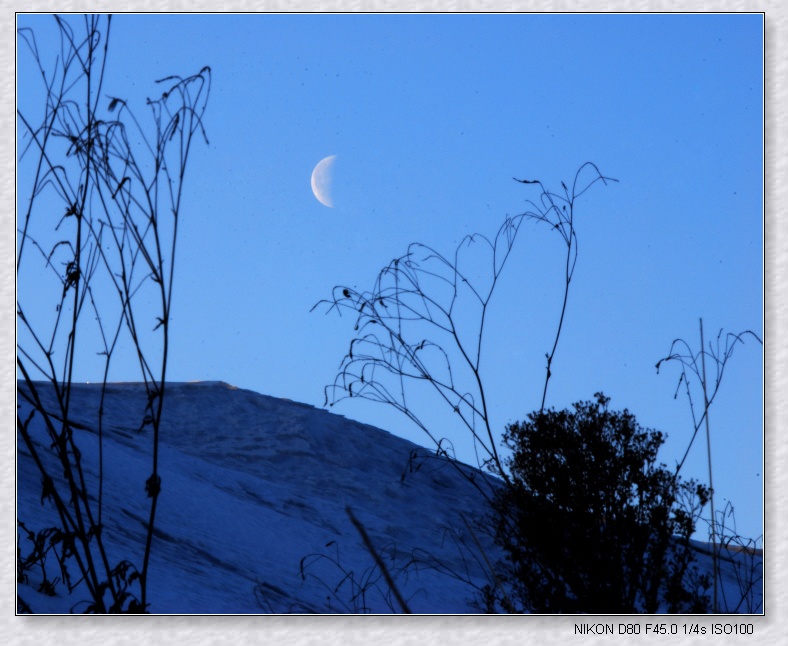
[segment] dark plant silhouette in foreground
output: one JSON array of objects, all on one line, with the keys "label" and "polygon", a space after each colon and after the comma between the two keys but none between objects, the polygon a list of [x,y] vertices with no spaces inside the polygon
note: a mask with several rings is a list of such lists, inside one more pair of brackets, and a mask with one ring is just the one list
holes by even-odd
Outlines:
[{"label": "dark plant silhouette in foreground", "polygon": [[[63,580],[68,578],[68,571],[64,560],[57,548],[64,538],[64,533],[56,528],[45,529],[36,533],[28,529],[22,521],[18,521],[18,526],[25,535],[26,541],[32,544],[29,551],[23,555],[21,543],[17,545],[17,584],[30,584],[28,572],[35,572],[40,580],[37,591],[54,597],[56,585]],[[53,553],[59,575],[52,576],[47,572],[48,556]],[[19,609],[30,613],[30,609],[22,599],[18,598]]]},{"label": "dark plant silhouette in foreground", "polygon": [[[322,552],[309,554],[302,558],[299,565],[299,572],[302,580],[311,577],[319,581],[326,589],[326,612],[365,614],[376,612],[371,604],[383,603],[391,612],[409,612],[408,601],[402,598],[397,582],[408,577],[408,564],[401,565],[397,563],[394,546],[385,546],[372,552],[373,564],[360,571],[350,569],[342,562],[339,545],[333,540],[324,545],[326,549],[332,548],[333,553]],[[336,583],[329,583],[328,578],[337,574],[341,575]],[[321,570],[324,574],[317,572],[318,566],[323,566]]]},{"label": "dark plant silhouette in foreground", "polygon": [[[577,238],[575,228],[575,201],[597,182],[617,181],[603,176],[594,164],[586,163],[577,172],[571,190],[562,182],[563,194],[548,191],[539,181],[515,180],[539,188],[538,202],[529,201],[528,211],[505,219],[492,240],[481,234],[466,235],[452,256],[445,256],[432,247],[418,243],[410,244],[406,254],[390,262],[379,273],[370,292],[343,286],[334,287],[332,299],[317,304],[328,304],[328,311],[351,311],[355,319],[354,335],[333,384],[326,388],[326,403],[332,406],[345,399],[358,398],[385,404],[401,412],[429,437],[438,454],[456,464],[452,442],[428,426],[413,402],[416,389],[423,385],[434,395],[435,401],[453,413],[461,430],[472,438],[478,466],[507,480],[491,423],[490,402],[481,371],[485,323],[494,291],[525,219],[544,223],[561,236],[566,246],[564,295],[554,343],[546,356],[547,362],[543,406],[567,306],[569,289],[577,259]],[[475,262],[480,263],[483,276],[475,279]]]},{"label": "dark plant silhouette in foreground", "polygon": [[719,594],[721,602],[720,606],[733,612],[758,613],[762,611],[763,561],[763,550],[759,547],[760,537],[756,539],[744,538],[737,531],[733,504],[727,500],[724,509],[716,511],[715,528],[716,542],[713,546],[715,559],[715,572],[719,577],[722,563],[727,563],[728,571],[732,571],[738,590],[738,597],[728,599],[724,587],[720,587]]},{"label": "dark plant silhouette in foreground", "polygon": [[[54,61],[45,61],[36,34],[28,28],[18,29],[20,44],[26,45],[43,83],[43,115],[36,116],[18,109],[21,157],[33,177],[20,173],[20,192],[29,196],[18,218],[17,279],[24,287],[17,299],[19,396],[32,407],[29,415],[17,418],[19,450],[28,452],[42,477],[42,503],[52,505],[60,525],[35,531],[19,525],[36,547],[26,558],[17,553],[23,572],[37,563],[43,570],[48,554],[56,554],[61,580],[70,592],[83,585],[89,597],[71,607],[86,612],[147,612],[148,568],[162,478],[157,457],[165,391],[176,243],[186,167],[195,135],[204,135],[202,120],[210,89],[210,68],[185,78],[173,76],[158,81],[165,89],[157,99],[148,99],[154,134],[148,136],[124,100],[104,94],[104,71],[107,64],[111,17],[85,16],[70,21],[55,16],[60,52]],[[150,472],[139,482],[131,474],[105,473],[103,451],[103,401],[112,359],[124,351],[136,358],[147,393],[147,405],[139,424],[139,442],[150,442]],[[109,477],[143,489],[151,503],[139,554],[124,558],[110,557],[113,538],[106,530],[103,490]],[[103,381],[101,403],[89,425],[75,423],[75,415],[84,421],[91,411],[75,410],[74,372],[94,363],[97,354]],[[50,298],[51,309],[40,309]],[[57,580],[43,576],[53,587]]]},{"label": "dark plant silhouette in foreground", "polygon": [[[693,432],[684,455],[675,470],[680,472],[701,427],[705,424],[710,493],[711,511],[708,523],[712,546],[713,568],[713,612],[719,612],[720,551],[734,546],[742,549],[735,550],[753,556],[749,561],[750,570],[744,576],[741,572],[741,562],[735,562],[736,574],[742,596],[737,606],[745,606],[748,612],[758,612],[753,595],[754,585],[762,580],[762,560],[755,557],[759,551],[758,542],[763,538],[745,539],[725,526],[725,519],[733,516],[732,504],[720,516],[715,509],[714,499],[710,422],[709,410],[719,391],[727,364],[738,344],[743,344],[748,337],[763,345],[762,339],[749,330],[736,334],[719,331],[714,342],[704,343],[703,322],[701,318],[700,323],[700,351],[694,352],[689,344],[683,339],[676,339],[672,342],[669,355],[659,360],[656,365],[658,374],[662,363],[674,362],[682,366],[674,398],[676,399],[683,383],[689,405],[693,424]],[[707,361],[714,367],[712,382],[707,379],[706,365]],[[700,388],[702,396],[692,394],[693,387]],[[702,406],[698,412],[699,399]]]},{"label": "dark plant silhouette in foreground", "polygon": [[[411,613],[410,601],[427,590],[420,587],[406,599],[402,591],[412,578],[417,578],[421,572],[436,572],[467,584],[471,593],[480,596],[485,589],[476,583],[470,571],[480,565],[476,550],[469,548],[467,539],[452,528],[442,528],[443,543],[452,543],[460,557],[455,568],[426,550],[417,548],[408,553],[401,552],[393,542],[382,547],[375,546],[369,538],[363,526],[356,518],[353,525],[361,536],[364,549],[372,560],[372,564],[360,571],[350,569],[341,560],[339,543],[335,540],[329,541],[325,546],[330,552],[323,551],[309,554],[301,559],[299,569],[302,580],[310,577],[319,581],[327,590],[326,607],[327,612],[362,613],[380,612],[379,608],[384,607],[392,613],[402,612]],[[266,601],[263,589],[258,586],[256,592],[260,604],[267,612],[276,612],[275,608]],[[355,517],[348,509],[352,522]]]},{"label": "dark plant silhouette in foreground", "polygon": [[487,611],[563,613],[705,612],[707,605],[706,580],[691,569],[693,554],[688,543],[701,509],[708,499],[708,490],[694,481],[685,482],[677,475],[655,461],[664,437],[660,432],[641,428],[629,411],[615,412],[608,409],[609,399],[598,392],[594,401],[576,403],[573,410],[541,410],[530,414],[526,422],[508,425],[503,442],[512,452],[506,462],[512,485],[498,489],[489,522],[506,557],[496,565],[503,587],[486,589]]},{"label": "dark plant silhouette in foreground", "polygon": [[[555,337],[546,357],[546,371],[541,403],[543,409],[566,313],[571,283],[577,261],[576,201],[597,182],[618,181],[604,176],[594,164],[587,161],[577,172],[570,188],[562,182],[562,193],[550,191],[538,180],[514,180],[540,190],[536,201],[529,200],[526,212],[505,219],[492,240],[480,233],[464,237],[452,256],[445,256],[432,247],[418,243],[410,244],[406,254],[392,261],[380,271],[370,291],[360,291],[347,286],[334,287],[332,299],[318,303],[328,305],[327,311],[351,311],[355,319],[354,336],[333,383],[326,388],[326,404],[333,405],[345,399],[356,398],[386,404],[405,415],[430,438],[436,454],[430,458],[413,453],[404,473],[418,469],[425,459],[440,459],[453,465],[492,503],[499,481],[483,477],[456,459],[452,440],[431,428],[415,404],[417,390],[422,386],[432,393],[436,402],[455,416],[460,434],[466,433],[472,441],[479,469],[496,474],[508,488],[512,484],[498,449],[498,439],[491,423],[491,404],[481,373],[485,324],[493,295],[524,220],[542,222],[561,237],[565,246],[563,297]],[[473,558],[484,565],[494,588],[500,588],[489,560],[478,545],[456,543],[461,556],[480,550]],[[454,572],[432,558],[416,561],[471,583],[469,577]]]}]

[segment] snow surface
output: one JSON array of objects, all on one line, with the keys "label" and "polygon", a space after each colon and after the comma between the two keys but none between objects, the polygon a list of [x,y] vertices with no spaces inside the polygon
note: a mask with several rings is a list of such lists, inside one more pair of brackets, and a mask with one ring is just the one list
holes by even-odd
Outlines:
[{"label": "snow surface", "polygon": [[[160,450],[161,489],[150,566],[148,596],[152,613],[181,614],[316,613],[397,612],[401,611],[345,509],[350,507],[379,551],[411,610],[418,613],[476,613],[474,588],[488,583],[488,575],[475,541],[493,563],[500,553],[474,524],[486,511],[482,495],[461,473],[429,451],[389,433],[304,404],[265,396],[220,382],[167,383]],[[109,384],[104,405],[104,537],[111,560],[128,559],[140,568],[149,507],[143,484],[150,474],[150,430],[139,431],[147,399],[141,384]],[[73,386],[71,417],[91,491],[96,491],[98,456],[97,415],[101,385],[81,384]],[[17,441],[17,517],[34,532],[57,524],[53,505],[41,502],[41,477],[23,442]],[[741,604],[752,563],[762,572],[761,554],[728,553],[724,561],[721,595],[726,611],[762,612],[760,573]],[[31,569],[17,593],[35,613],[63,613],[84,611],[86,590],[77,588],[70,596],[61,582],[52,597],[37,591],[42,575]],[[34,416],[30,429],[43,445],[46,440],[40,416]],[[22,395],[18,397],[19,418],[25,420],[32,408]],[[710,572],[711,560],[699,543],[699,564]],[[41,383],[48,410],[55,410],[53,392]],[[23,555],[31,548],[23,531],[17,533]],[[58,574],[54,557],[46,561],[49,579]],[[467,467],[479,480],[489,477]]]}]

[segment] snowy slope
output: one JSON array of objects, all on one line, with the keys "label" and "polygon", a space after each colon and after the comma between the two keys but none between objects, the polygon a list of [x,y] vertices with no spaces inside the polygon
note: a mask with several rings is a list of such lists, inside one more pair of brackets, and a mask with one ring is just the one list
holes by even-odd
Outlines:
[{"label": "snowy slope", "polygon": [[[345,510],[348,505],[365,527],[375,547],[384,551],[393,574],[414,557],[428,565],[434,556],[453,571],[482,585],[487,581],[481,565],[467,560],[452,538],[470,539],[461,512],[470,523],[484,511],[482,497],[452,466],[421,457],[408,465],[415,445],[390,434],[307,405],[269,397],[216,383],[167,384],[160,464],[162,482],[149,592],[152,613],[356,612],[392,612],[385,582],[366,586],[367,578],[380,576]],[[112,384],[105,403],[105,460],[107,465],[105,536],[116,537],[115,556],[140,563],[148,505],[143,484],[150,472],[147,437],[137,431],[146,405],[144,391],[138,384]],[[414,612],[469,612],[472,588],[426,567],[412,567],[396,580]],[[40,477],[20,442],[18,469],[18,518],[34,531],[55,524],[49,504],[40,506]],[[83,459],[96,473],[98,385],[78,385],[75,391],[72,418],[82,436]],[[76,599],[42,597],[20,587],[20,593],[35,611],[67,612]],[[308,557],[305,580],[299,572],[302,557]],[[334,595],[333,590],[351,570],[353,574]],[[23,420],[30,408],[19,398]]]},{"label": "snowy slope", "polygon": [[[162,484],[150,570],[151,613],[238,613],[389,612],[400,610],[345,509],[350,507],[379,551],[412,611],[424,613],[474,613],[474,587],[488,583],[487,571],[478,558],[477,539],[491,562],[499,556],[495,546],[472,523],[485,512],[483,497],[457,470],[414,444],[386,432],[307,405],[245,391],[220,382],[167,384],[160,456]],[[149,500],[143,486],[150,472],[149,431],[138,431],[145,407],[145,391],[140,384],[110,384],[104,405],[105,535],[113,560],[126,558],[141,566]],[[51,503],[41,504],[40,476],[23,444],[18,441],[17,486],[18,519],[34,532],[57,524]],[[71,416],[88,476],[95,483],[98,463],[97,416],[100,386],[75,385]],[[762,583],[753,586],[747,604],[739,604],[746,570],[759,555],[729,554],[724,567],[722,597],[730,610],[760,610]],[[31,570],[17,591],[34,612],[60,613],[85,609],[76,603],[87,596],[78,589],[70,597],[61,583],[52,597],[37,592],[41,574]],[[25,420],[31,407],[19,396],[20,418]],[[49,579],[58,574],[54,558],[47,563]],[[44,441],[38,416],[30,424]],[[700,552],[701,565],[710,570],[710,557]],[[30,548],[23,533],[19,533],[23,554]]]}]

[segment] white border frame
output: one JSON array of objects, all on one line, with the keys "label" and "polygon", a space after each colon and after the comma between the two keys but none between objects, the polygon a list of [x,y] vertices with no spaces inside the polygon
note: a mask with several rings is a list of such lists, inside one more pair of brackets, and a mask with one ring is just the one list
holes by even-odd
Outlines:
[{"label": "white border frame", "polygon": [[[2,0],[0,54],[5,74],[0,95],[0,128],[5,140],[0,192],[3,208],[0,217],[0,303],[0,347],[8,361],[1,374],[0,415],[9,445],[0,462],[0,479],[4,495],[0,500],[0,516],[10,531],[0,572],[1,630],[13,644],[57,643],[61,646],[88,643],[116,644],[159,643],[205,646],[216,643],[333,644],[345,646],[376,643],[396,645],[446,643],[466,645],[491,644],[561,644],[571,642],[632,641],[631,634],[611,637],[574,635],[577,617],[521,617],[429,616],[412,618],[372,616],[151,617],[131,619],[52,617],[15,617],[14,545],[15,471],[16,434],[12,432],[15,403],[15,282],[14,278],[15,212],[15,8],[6,0]],[[786,327],[788,296],[784,280],[788,262],[788,219],[777,215],[788,201],[788,151],[786,145],[788,106],[788,17],[783,0],[754,3],[741,0],[708,2],[610,0],[605,3],[578,1],[459,0],[452,2],[407,0],[277,0],[265,2],[229,0],[220,3],[210,0],[146,0],[132,4],[110,0],[47,3],[36,0],[24,7],[27,12],[135,11],[316,12],[340,11],[395,12],[578,12],[603,10],[609,12],[765,12],[765,125],[766,131],[765,154],[765,285],[764,340],[769,353],[765,361],[765,535],[769,535],[765,577],[765,616],[743,619],[755,626],[754,636],[760,644],[775,644],[788,636],[788,592],[782,590],[785,568],[788,503],[780,494],[788,490],[788,445],[781,431],[788,414],[783,393],[788,392]],[[719,641],[720,637],[679,636],[656,637],[660,644]],[[644,623],[648,620],[630,617],[592,617],[591,622]],[[709,627],[713,617],[694,617],[690,620]],[[678,617],[664,617],[668,623],[685,623]]]}]

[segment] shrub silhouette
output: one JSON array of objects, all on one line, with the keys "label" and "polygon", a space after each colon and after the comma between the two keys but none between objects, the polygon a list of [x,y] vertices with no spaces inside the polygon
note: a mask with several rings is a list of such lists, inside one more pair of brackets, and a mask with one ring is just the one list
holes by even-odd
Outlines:
[{"label": "shrub silhouette", "polygon": [[496,540],[507,556],[497,565],[500,587],[485,589],[484,606],[489,611],[564,613],[705,612],[709,600],[703,593],[709,582],[691,569],[692,553],[688,543],[698,515],[708,498],[708,489],[691,481],[684,481],[662,465],[656,465],[657,452],[665,437],[661,432],[641,428],[631,413],[608,411],[609,398],[598,392],[593,401],[575,403],[573,411],[545,410],[528,415],[528,421],[507,426],[503,444],[513,452],[505,459],[512,485],[500,488],[492,502],[493,512],[488,519]]}]

